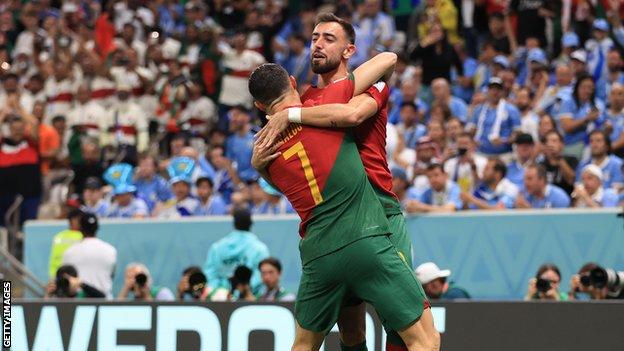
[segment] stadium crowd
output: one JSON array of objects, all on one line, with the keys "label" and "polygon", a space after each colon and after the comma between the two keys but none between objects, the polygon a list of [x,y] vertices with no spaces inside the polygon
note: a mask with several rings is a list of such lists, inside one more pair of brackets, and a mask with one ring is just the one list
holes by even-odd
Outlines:
[{"label": "stadium crowd", "polygon": [[82,0],[6,0],[0,6],[0,119],[3,128],[0,143],[0,221],[18,194],[22,196],[21,219],[62,218],[71,207],[81,207],[102,217],[164,217],[224,215],[239,207],[249,207],[253,214],[288,214],[294,211],[282,195],[259,178],[250,161],[254,135],[266,118],[254,107],[246,83],[251,70],[265,62],[280,62],[295,78],[302,91],[316,81],[309,67],[310,38],[317,12],[331,11],[354,22],[357,52],[350,62],[355,67],[377,53],[390,50],[398,53],[388,112],[387,152],[396,191],[408,213],[487,209],[586,207],[615,207],[623,202],[622,156],[624,152],[624,81],[622,54],[624,32],[619,1],[497,1],[405,0],[386,2],[378,0],[326,2],[320,1]]}]

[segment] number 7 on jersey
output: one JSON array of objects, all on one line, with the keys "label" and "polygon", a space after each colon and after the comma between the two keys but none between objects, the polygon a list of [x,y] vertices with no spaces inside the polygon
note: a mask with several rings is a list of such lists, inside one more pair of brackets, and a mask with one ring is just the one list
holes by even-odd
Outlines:
[{"label": "number 7 on jersey", "polygon": [[322,196],[315,177],[310,161],[301,140],[286,150],[283,154],[284,159],[287,160],[296,155],[297,155],[300,160],[305,176],[313,198],[316,205],[320,204],[323,200]]}]

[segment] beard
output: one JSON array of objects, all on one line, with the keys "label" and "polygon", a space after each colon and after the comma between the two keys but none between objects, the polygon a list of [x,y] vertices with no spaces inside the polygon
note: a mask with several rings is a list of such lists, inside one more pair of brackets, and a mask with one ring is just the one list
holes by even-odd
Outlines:
[{"label": "beard", "polygon": [[311,66],[313,73],[318,74],[324,74],[332,71],[338,68],[341,62],[340,58],[333,59],[327,56],[322,64],[322,60],[317,60],[316,63],[313,57],[311,60]]}]

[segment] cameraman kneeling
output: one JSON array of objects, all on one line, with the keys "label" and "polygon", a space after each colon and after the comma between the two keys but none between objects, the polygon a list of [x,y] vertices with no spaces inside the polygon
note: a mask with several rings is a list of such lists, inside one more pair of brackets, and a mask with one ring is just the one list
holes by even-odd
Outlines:
[{"label": "cameraman kneeling", "polygon": [[[588,298],[592,300],[615,299],[624,299],[624,272],[619,272],[609,268],[604,268],[591,262],[586,264],[572,277],[571,282],[570,292],[568,293],[570,300],[584,300]],[[579,296],[579,293],[584,294],[586,298]]]},{"label": "cameraman kneeling", "polygon": [[527,293],[524,299],[525,301],[534,300],[543,300],[564,301],[568,301],[568,296],[564,293],[559,292],[559,288],[561,280],[561,276],[559,268],[553,264],[544,264],[539,267],[535,277],[530,279]]},{"label": "cameraman kneeling", "polygon": [[139,301],[159,300],[160,301],[173,301],[175,298],[172,292],[168,288],[164,287],[153,286],[151,277],[149,271],[146,266],[140,263],[132,263],[127,266],[125,273],[125,280],[124,285],[118,296],[118,299],[126,299],[131,291],[134,296],[134,300]]},{"label": "cameraman kneeling", "polygon": [[227,300],[231,301],[256,301],[256,298],[252,292],[250,284],[252,273],[251,269],[243,265],[236,267],[233,275],[229,279],[231,286],[231,290]]},{"label": "cameraman kneeling", "polygon": [[83,282],[78,277],[77,269],[71,265],[63,265],[57,270],[56,279],[49,282],[47,286],[44,298],[104,298],[105,294],[97,289]]},{"label": "cameraman kneeling", "polygon": [[227,301],[229,293],[228,289],[218,288],[211,288],[208,284],[207,278],[200,267],[192,266],[185,269],[181,278],[178,284],[178,299],[183,301],[187,299],[187,296],[190,296],[190,300],[199,302],[200,301]]}]

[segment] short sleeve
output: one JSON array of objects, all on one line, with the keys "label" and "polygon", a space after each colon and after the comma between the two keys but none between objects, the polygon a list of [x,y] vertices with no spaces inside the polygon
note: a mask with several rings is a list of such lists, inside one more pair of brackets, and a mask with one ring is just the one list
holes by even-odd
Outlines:
[{"label": "short sleeve", "polygon": [[389,98],[389,89],[388,85],[384,82],[380,81],[369,88],[365,93],[369,94],[372,98],[376,101],[378,110],[383,109],[386,105]]}]

